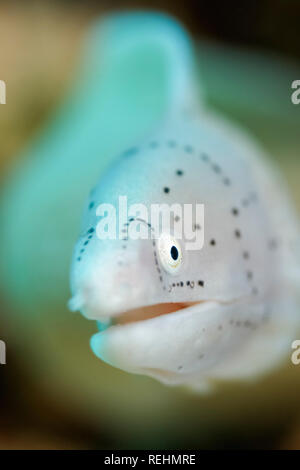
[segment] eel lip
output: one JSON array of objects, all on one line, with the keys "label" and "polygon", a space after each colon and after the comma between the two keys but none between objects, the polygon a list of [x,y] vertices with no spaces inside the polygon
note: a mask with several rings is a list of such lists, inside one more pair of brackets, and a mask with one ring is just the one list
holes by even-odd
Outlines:
[{"label": "eel lip", "polygon": [[152,304],[147,306],[143,306],[121,312],[117,315],[111,317],[105,316],[98,318],[98,325],[100,330],[106,329],[111,326],[121,326],[153,319],[162,316],[166,316],[175,313],[182,313],[189,310],[189,311],[198,305],[201,308],[211,303],[215,304],[230,305],[237,302],[242,299],[236,298],[237,299],[225,300],[203,299],[203,300],[187,302],[172,302]]}]

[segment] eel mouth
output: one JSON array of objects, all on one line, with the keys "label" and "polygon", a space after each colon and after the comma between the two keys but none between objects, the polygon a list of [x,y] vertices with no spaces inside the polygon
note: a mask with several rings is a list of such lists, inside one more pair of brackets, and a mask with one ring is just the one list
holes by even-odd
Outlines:
[{"label": "eel mouth", "polygon": [[150,319],[184,310],[197,304],[205,303],[203,301],[199,301],[197,302],[171,303],[162,303],[141,307],[123,312],[119,315],[111,319],[111,325],[122,325],[137,322],[148,320]]}]

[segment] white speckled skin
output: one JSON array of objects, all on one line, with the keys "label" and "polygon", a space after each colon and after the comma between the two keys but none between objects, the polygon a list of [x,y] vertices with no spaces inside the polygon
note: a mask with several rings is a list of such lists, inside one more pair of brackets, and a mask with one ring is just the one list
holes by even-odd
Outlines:
[{"label": "white speckled skin", "polygon": [[[169,116],[144,142],[133,143],[131,151],[125,150],[92,191],[85,211],[81,234],[74,251],[71,278],[73,298],[70,304],[72,309],[80,309],[86,317],[105,322],[127,310],[164,303],[203,302],[175,312],[123,325],[110,326],[92,337],[92,349],[98,357],[115,366],[131,372],[150,375],[167,384],[187,384],[199,389],[210,380],[254,377],[272,367],[289,353],[290,345],[299,322],[299,301],[296,284],[299,277],[299,259],[296,245],[299,240],[298,224],[283,184],[276,171],[266,163],[262,150],[249,138],[224,120],[206,111],[198,111],[196,101],[184,110],[179,99],[177,113],[172,106]],[[205,245],[201,251],[186,251],[183,243],[183,266],[175,277],[155,263],[157,246],[153,246],[152,240],[127,241],[117,240],[99,240],[94,232],[97,224],[96,208],[101,203],[118,204],[118,196],[127,195],[128,204],[143,203],[149,207],[153,203],[203,203],[205,207]],[[167,194],[163,190],[164,186],[170,189]],[[179,177],[177,170],[183,170]]]},{"label": "white speckled skin", "polygon": [[[88,206],[94,201],[94,207],[85,211],[82,234],[75,249],[72,272],[72,294],[82,297],[83,312],[88,318],[99,319],[115,316],[125,310],[165,302],[210,301],[174,313],[143,321],[120,326],[113,326],[93,337],[92,346],[95,353],[109,363],[136,373],[147,373],[167,383],[197,382],[207,377],[245,376],[259,373],[287,353],[295,326],[299,320],[297,299],[290,274],[297,269],[296,252],[291,251],[298,237],[296,220],[285,195],[283,184],[275,176],[273,171],[262,163],[264,157],[259,149],[226,124],[204,114],[199,118],[171,124],[138,146],[136,152],[129,155],[125,152],[101,180],[88,201]],[[162,269],[157,272],[151,240],[128,241],[126,251],[121,240],[102,241],[94,234],[81,254],[90,229],[95,227],[98,219],[94,210],[101,201],[117,204],[118,195],[127,195],[129,203],[197,202],[205,204],[205,245],[201,251],[185,251],[183,245],[183,266],[178,275],[173,276]],[[163,193],[164,186],[171,188],[168,194]],[[175,173],[180,168],[184,173],[180,177]],[[197,285],[199,280],[204,281],[204,286]]]}]

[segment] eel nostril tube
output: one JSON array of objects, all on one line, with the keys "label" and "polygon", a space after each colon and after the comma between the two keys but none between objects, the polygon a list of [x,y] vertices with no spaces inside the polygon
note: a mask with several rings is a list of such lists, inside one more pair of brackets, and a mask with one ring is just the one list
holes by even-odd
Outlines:
[{"label": "eel nostril tube", "polygon": [[69,299],[68,303],[68,307],[70,311],[74,312],[80,310],[84,307],[84,300],[81,294],[78,293],[73,296],[73,297]]}]

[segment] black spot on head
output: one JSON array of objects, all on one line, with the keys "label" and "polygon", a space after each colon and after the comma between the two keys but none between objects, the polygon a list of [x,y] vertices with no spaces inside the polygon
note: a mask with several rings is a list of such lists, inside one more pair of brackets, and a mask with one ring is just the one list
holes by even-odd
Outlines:
[{"label": "black spot on head", "polygon": [[234,233],[235,233],[235,237],[237,238],[241,238],[241,233],[239,229],[236,229]]},{"label": "black spot on head", "polygon": [[87,244],[88,246],[89,240],[86,240],[84,243],[85,247]]},{"label": "black spot on head", "polygon": [[88,232],[89,234],[94,232],[96,230],[92,227],[88,230],[87,234]]},{"label": "black spot on head", "polygon": [[277,240],[275,239],[271,239],[270,241],[269,239],[268,246],[271,251],[273,250],[277,250],[276,249],[278,246]]},{"label": "black spot on head", "polygon": [[165,193],[169,193],[170,192],[170,188],[168,187],[164,187],[163,190]]},{"label": "black spot on head", "polygon": [[184,150],[188,153],[192,153],[193,151],[193,147],[190,145],[185,145]]},{"label": "black spot on head", "polygon": [[138,148],[136,147],[132,147],[130,148],[125,151],[124,150],[123,156],[126,157],[130,157],[134,155],[138,152]]},{"label": "black spot on head", "polygon": [[194,224],[193,228],[195,229],[193,230],[201,230],[201,226],[198,224]]},{"label": "black spot on head", "polygon": [[85,250],[83,247],[80,251],[80,253],[83,253]]},{"label": "black spot on head", "polygon": [[253,277],[253,273],[251,271],[247,271],[247,277],[250,281]]},{"label": "black spot on head", "polygon": [[182,288],[184,285],[184,284],[181,280],[180,285]]},{"label": "black spot on head", "polygon": [[81,257],[79,257],[78,256],[77,261],[81,261]]},{"label": "black spot on head", "polygon": [[182,176],[183,175],[183,171],[179,169],[176,171],[177,176]]},{"label": "black spot on head", "polygon": [[221,173],[221,169],[219,165],[215,164],[213,164],[212,167],[214,172],[218,174]]},{"label": "black spot on head", "polygon": [[153,141],[151,142],[150,143],[150,147],[153,149],[158,147],[158,142],[154,141]]},{"label": "black spot on head", "polygon": [[179,367],[178,365],[178,370],[182,370],[183,368],[183,366],[181,364]]},{"label": "black spot on head", "polygon": [[188,287],[190,285],[190,281],[187,281],[186,284]]},{"label": "black spot on head", "polygon": [[217,245],[216,244],[216,243],[215,239],[211,239],[210,241],[210,245],[213,246]]},{"label": "black spot on head", "polygon": [[202,287],[204,286],[204,281],[202,280],[198,280],[198,285]]},{"label": "black spot on head", "polygon": [[174,218],[174,221],[177,222],[181,219],[180,218],[177,214]]},{"label": "black spot on head", "polygon": [[93,200],[92,202],[90,202],[89,206],[89,210],[90,210],[95,206],[93,205],[95,204]]},{"label": "black spot on head", "polygon": [[245,259],[249,259],[249,255],[250,256],[248,251],[244,251],[243,254],[243,258]]},{"label": "black spot on head", "polygon": [[232,214],[235,216],[237,216],[239,214],[239,210],[237,208],[233,208],[232,210]]},{"label": "black spot on head", "polygon": [[135,221],[134,220],[134,218],[132,216],[129,220],[129,222]]}]

